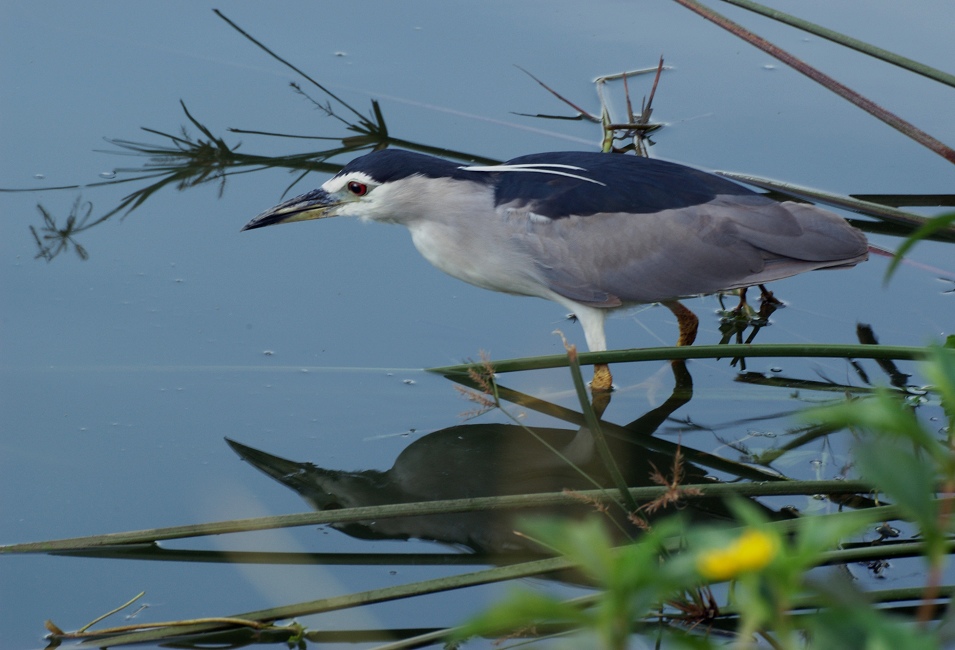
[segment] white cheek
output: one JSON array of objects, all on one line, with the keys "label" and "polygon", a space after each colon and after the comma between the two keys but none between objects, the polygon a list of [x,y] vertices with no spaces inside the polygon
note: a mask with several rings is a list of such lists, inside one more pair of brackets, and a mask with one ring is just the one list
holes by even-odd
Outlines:
[{"label": "white cheek", "polygon": [[357,217],[360,221],[365,222],[376,220],[380,220],[381,216],[376,213],[371,201],[363,200],[358,200],[348,205],[344,210],[349,216]]}]

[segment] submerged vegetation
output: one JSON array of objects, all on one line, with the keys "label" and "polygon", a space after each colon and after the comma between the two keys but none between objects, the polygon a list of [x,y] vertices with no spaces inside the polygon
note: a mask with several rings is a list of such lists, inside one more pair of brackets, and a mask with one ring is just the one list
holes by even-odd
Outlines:
[{"label": "submerged vegetation", "polygon": [[[503,445],[525,436],[520,458],[539,457],[541,444],[550,451],[545,462],[564,470],[558,478],[521,492],[518,485],[467,496],[452,491],[425,501],[388,494],[391,501],[348,504],[322,482],[330,471],[230,443],[251,464],[304,495],[318,512],[3,546],[0,554],[41,553],[168,560],[310,563],[339,561],[328,553],[222,553],[165,549],[159,541],[291,526],[332,525],[358,537],[414,536],[470,546],[475,555],[435,554],[415,561],[494,565],[487,569],[342,596],[220,617],[105,628],[100,618],[70,633],[47,621],[52,645],[79,639],[86,646],[173,642],[183,647],[280,642],[300,647],[332,641],[388,641],[386,648],[465,644],[477,635],[517,645],[531,638],[569,637],[583,647],[625,648],[636,633],[665,647],[877,647],[934,648],[950,643],[948,602],[954,586],[944,572],[952,550],[955,483],[955,343],[920,348],[879,346],[870,330],[859,326],[859,345],[755,345],[741,337],[747,326],[757,331],[769,314],[756,314],[728,328],[724,341],[737,340],[729,355],[725,346],[614,351],[507,360],[431,369],[459,384],[480,410],[495,409],[513,420],[513,426],[436,432],[414,443],[430,463],[482,468],[481,460],[443,444],[445,434]],[[117,170],[122,177],[98,184],[146,183],[101,216],[79,198],[62,224],[40,205],[42,223],[32,228],[40,258],[50,261],[69,249],[84,259],[90,254],[77,237],[117,215],[128,214],[164,187],[183,189],[216,182],[222,192],[230,175],[274,167],[289,168],[300,179],[311,171],[337,172],[339,156],[392,145],[469,161],[496,162],[459,151],[410,142],[390,135],[377,102],[366,116],[221,15],[242,36],[299,74],[322,98],[314,100],[298,83],[292,87],[349,132],[340,137],[317,137],[231,129],[236,134],[331,141],[330,148],[279,157],[246,154],[207,127],[182,104],[188,124],[179,134],[144,128],[160,145],[122,139],[110,141],[124,153],[147,157],[144,165]],[[693,397],[693,382],[684,360],[731,357],[740,363],[739,381],[824,395],[829,403],[800,415],[804,427],[785,445],[756,452],[740,449],[743,463],[653,436],[662,424]],[[569,600],[525,588],[454,629],[373,630],[344,635],[278,622],[312,614],[533,576],[590,586],[592,594]],[[839,205],[868,217],[853,222],[861,228],[907,236],[888,272],[920,238],[954,241],[955,213],[926,218],[897,209],[901,205],[952,204],[952,197],[836,196],[746,176],[742,180],[778,194]],[[675,387],[661,406],[623,425],[601,419],[603,405],[590,403],[579,365],[649,361],[669,360]],[[602,150],[645,154],[649,136],[661,127],[651,121],[653,94],[635,111],[627,85],[632,74],[654,73],[653,90],[666,70],[662,60],[655,68],[598,79],[598,96],[618,80],[627,93],[627,116],[618,122],[606,107],[594,116],[531,77],[571,107],[577,118],[600,124]],[[833,481],[791,481],[770,465],[809,441],[844,430],[854,438],[854,465]],[[852,362],[862,386],[745,373],[746,357],[840,357]],[[579,399],[578,411],[503,386],[500,374],[566,365]],[[873,575],[895,558],[920,558],[925,582],[905,589],[864,592],[838,568],[861,562]],[[862,107],[953,162],[955,152],[862,98]],[[826,515],[770,507],[754,499],[798,495],[833,506]],[[570,428],[537,429],[523,425],[508,404],[550,415]],[[449,520],[492,541],[443,537],[439,526],[420,524],[425,517]],[[931,386],[911,386],[894,361],[917,361]],[[753,43],[758,39],[689,0],[676,0]],[[856,360],[877,359],[888,386],[874,386]],[[879,51],[878,55],[946,84],[951,77]],[[487,531],[516,529],[520,532],[520,550],[496,543]],[[942,410],[947,421],[930,423],[920,414],[927,403]],[[792,65],[805,66],[769,43],[767,50]],[[804,68],[805,73],[829,87],[832,80]],[[895,525],[910,527],[912,538],[902,539]],[[581,440],[594,451],[581,461]]]}]

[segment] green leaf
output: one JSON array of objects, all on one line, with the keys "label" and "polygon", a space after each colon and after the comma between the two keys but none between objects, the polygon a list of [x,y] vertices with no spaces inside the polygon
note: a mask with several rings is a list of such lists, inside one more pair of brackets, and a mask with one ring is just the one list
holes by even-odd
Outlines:
[{"label": "green leaf", "polygon": [[885,614],[872,607],[854,607],[825,609],[809,617],[808,628],[815,648],[854,648],[878,650],[892,650],[898,648],[909,650],[935,650],[939,648],[938,640],[928,631],[914,625],[909,621]]},{"label": "green leaf", "polygon": [[937,526],[937,504],[935,500],[936,469],[922,454],[917,454],[911,446],[888,436],[870,436],[860,441],[855,448],[857,466],[864,479],[888,496],[889,500],[895,503],[921,526],[923,534],[929,535]]},{"label": "green leaf", "polygon": [[581,521],[568,523],[553,519],[541,519],[528,521],[525,526],[530,537],[557,551],[579,567],[584,574],[600,585],[606,585],[614,572],[614,562],[613,543],[601,520],[593,517]]},{"label": "green leaf", "polygon": [[946,348],[933,348],[928,363],[924,364],[923,370],[928,379],[933,383],[933,390],[939,394],[943,408],[949,419],[949,435],[955,435],[955,355]]},{"label": "green leaf", "polygon": [[852,400],[824,408],[807,411],[805,417],[815,422],[836,427],[844,427],[894,435],[910,440],[930,453],[934,458],[942,458],[948,453],[939,443],[919,422],[913,411],[902,402],[900,394],[878,387],[872,397]]},{"label": "green leaf", "polygon": [[948,228],[951,224],[955,223],[955,212],[939,215],[929,220],[904,241],[903,243],[897,250],[885,273],[884,282],[889,281],[904,257],[915,244],[938,231]]},{"label": "green leaf", "polygon": [[472,618],[455,631],[454,638],[460,640],[475,636],[494,636],[529,627],[541,622],[568,623],[574,626],[586,626],[590,617],[579,608],[536,591],[521,590],[514,592],[485,611]]}]

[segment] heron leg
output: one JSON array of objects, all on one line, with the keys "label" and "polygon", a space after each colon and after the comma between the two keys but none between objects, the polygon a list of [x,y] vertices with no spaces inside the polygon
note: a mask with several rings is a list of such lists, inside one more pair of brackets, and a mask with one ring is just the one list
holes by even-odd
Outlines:
[{"label": "heron leg", "polygon": [[[757,311],[745,301],[746,287],[740,290],[741,300],[739,306],[728,312],[724,311],[721,323],[720,330],[723,334],[720,344],[727,344],[734,334],[737,344],[751,344],[761,329],[769,324],[769,318],[775,310],[784,305],[761,283],[758,287],[760,291],[760,305]],[[735,357],[730,366],[740,365],[741,370],[746,370],[745,359],[741,357]],[[752,331],[744,342],[743,333],[748,327],[752,327]]]},{"label": "heron leg", "polygon": [[[747,299],[748,287],[743,287],[738,290],[739,297],[739,301],[738,305],[728,312],[724,310],[725,317],[734,320],[747,322],[753,318],[756,312],[750,305]],[[767,295],[773,296],[763,285],[759,285],[764,297]]]},{"label": "heron leg", "polygon": [[[603,351],[607,350],[604,328],[606,310],[581,304],[568,302],[567,306],[572,307],[576,318],[582,325],[589,350],[593,352]],[[608,393],[613,390],[611,373],[608,364],[595,364],[593,381],[591,383],[591,393]]]},{"label": "heron leg", "polygon": [[689,346],[694,342],[698,331],[699,321],[695,314],[681,303],[677,301],[667,301],[663,303],[676,316],[679,329],[679,333],[677,346]]},{"label": "heron leg", "polygon": [[736,314],[748,314],[750,310],[749,311],[749,306],[746,298],[748,289],[745,287],[739,289],[739,293],[740,301],[736,308],[732,311]]}]

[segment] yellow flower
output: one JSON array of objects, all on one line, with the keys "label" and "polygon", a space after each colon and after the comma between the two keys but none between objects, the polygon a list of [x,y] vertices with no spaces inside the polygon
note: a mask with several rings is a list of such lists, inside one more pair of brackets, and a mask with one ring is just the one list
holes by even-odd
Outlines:
[{"label": "yellow flower", "polygon": [[758,571],[770,563],[778,551],[778,542],[776,538],[764,532],[756,530],[748,530],[726,547],[703,552],[696,559],[697,569],[704,578],[716,581],[728,580],[746,572]]}]

